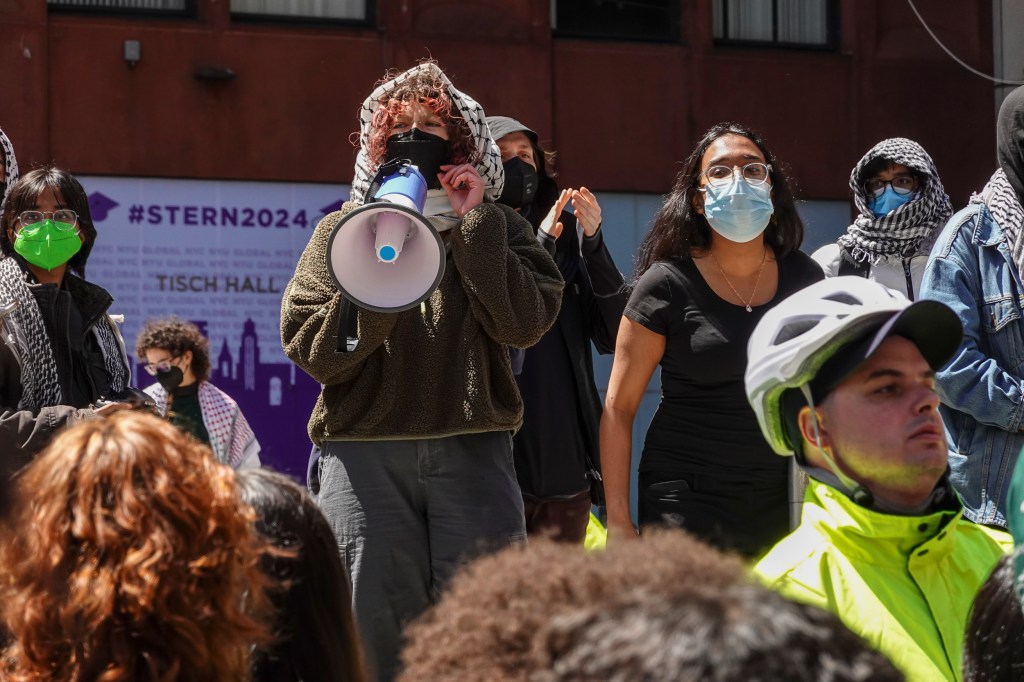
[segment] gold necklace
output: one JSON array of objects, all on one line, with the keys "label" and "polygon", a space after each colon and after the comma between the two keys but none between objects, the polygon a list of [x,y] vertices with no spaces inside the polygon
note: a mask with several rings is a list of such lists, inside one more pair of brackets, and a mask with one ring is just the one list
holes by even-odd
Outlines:
[{"label": "gold necklace", "polygon": [[762,262],[750,297],[746,302],[733,285],[724,271],[714,254],[710,249],[708,251],[726,282],[730,288],[745,307],[748,313],[752,312],[751,304],[756,294],[767,257],[767,247],[763,254]]}]

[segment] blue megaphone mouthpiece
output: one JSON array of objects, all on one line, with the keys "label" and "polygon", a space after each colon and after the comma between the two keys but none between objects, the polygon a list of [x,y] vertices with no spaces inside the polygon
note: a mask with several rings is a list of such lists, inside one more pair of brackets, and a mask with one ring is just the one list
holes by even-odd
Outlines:
[{"label": "blue megaphone mouthpiece", "polygon": [[[380,178],[380,187],[373,197],[373,201],[382,201],[401,206],[422,213],[427,191],[426,180],[416,167],[402,160],[388,163],[382,170],[384,175]],[[403,245],[410,233],[407,220],[382,218],[378,220],[375,230],[375,250],[379,261],[385,263],[394,263],[398,258]],[[397,166],[392,172],[387,166]]]},{"label": "blue megaphone mouthpiece", "polygon": [[386,173],[381,179],[379,188],[373,197],[374,201],[388,201],[392,203],[396,203],[421,212],[425,203],[427,188],[427,183],[424,177],[415,166],[403,161],[395,171]]}]

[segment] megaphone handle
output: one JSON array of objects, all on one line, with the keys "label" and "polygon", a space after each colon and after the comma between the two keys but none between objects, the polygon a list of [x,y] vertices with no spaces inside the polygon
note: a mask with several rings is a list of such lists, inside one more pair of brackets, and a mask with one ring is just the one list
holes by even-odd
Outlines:
[{"label": "megaphone handle", "polygon": [[342,295],[340,313],[338,327],[336,352],[341,353],[345,353],[354,351],[358,343],[358,329],[357,322],[358,310],[346,296]]}]

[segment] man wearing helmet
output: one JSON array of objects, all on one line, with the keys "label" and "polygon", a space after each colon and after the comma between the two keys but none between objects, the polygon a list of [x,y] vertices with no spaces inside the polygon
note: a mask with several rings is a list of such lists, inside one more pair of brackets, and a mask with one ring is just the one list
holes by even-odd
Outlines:
[{"label": "man wearing helmet", "polygon": [[819,282],[796,293],[764,316],[750,339],[746,391],[767,441],[779,455],[792,455],[809,477],[800,526],[778,544],[754,567],[758,578],[787,597],[832,611],[852,630],[888,656],[909,680],[960,680],[960,658],[966,621],[975,593],[1011,542],[1007,534],[964,520],[962,505],[948,482],[947,452],[933,374],[957,351],[963,328],[953,310],[933,300],[911,302],[881,285],[858,277],[839,277]]}]

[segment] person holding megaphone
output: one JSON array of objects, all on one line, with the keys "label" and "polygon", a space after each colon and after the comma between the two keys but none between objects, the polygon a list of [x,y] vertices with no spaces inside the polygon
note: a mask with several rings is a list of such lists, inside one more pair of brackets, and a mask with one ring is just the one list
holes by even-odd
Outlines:
[{"label": "person holding megaphone", "polygon": [[[461,562],[485,550],[525,539],[523,504],[513,467],[511,435],[522,423],[523,407],[512,372],[508,348],[534,345],[555,322],[564,283],[552,258],[537,241],[530,224],[509,207],[495,203],[504,181],[500,151],[489,133],[481,106],[454,87],[436,63],[428,61],[400,74],[389,73],[361,106],[359,146],[350,201],[320,222],[302,255],[282,300],[282,341],[286,354],[323,386],[309,423],[310,438],[321,447],[319,504],[330,522],[352,576],[354,609],[379,680],[392,680],[398,666],[402,625],[424,610]],[[392,251],[378,239],[380,230],[400,218],[406,227]]]}]

